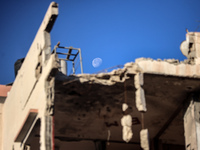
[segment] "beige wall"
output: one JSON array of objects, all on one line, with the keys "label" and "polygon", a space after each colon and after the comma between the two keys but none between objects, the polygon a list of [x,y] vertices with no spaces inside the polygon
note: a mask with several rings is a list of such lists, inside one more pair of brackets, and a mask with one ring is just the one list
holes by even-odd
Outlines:
[{"label": "beige wall", "polygon": [[[1,126],[3,125],[2,118],[3,106],[4,100],[5,102],[5,97],[1,97],[0,95],[0,145],[2,145],[2,134],[3,136],[2,131],[3,127]],[[2,147],[0,147],[0,150],[2,150]]]},{"label": "beige wall", "polygon": [[[38,109],[38,115],[37,117],[41,118],[42,122],[43,130],[45,129],[45,121],[44,119],[46,114],[47,96],[46,86],[47,78],[52,68],[57,67],[54,63],[56,58],[55,54],[51,54],[51,48],[50,35],[47,30],[47,26],[50,21],[52,16],[58,16],[58,7],[52,7],[57,5],[55,3],[51,3],[48,9],[43,21],[33,42],[23,64],[21,68],[18,73],[8,97],[5,102],[3,110],[3,143],[1,148],[5,150],[10,150],[14,147],[16,149],[22,149],[19,143],[15,143],[14,141],[16,137],[20,131],[28,114],[31,109]],[[42,68],[42,72],[40,76],[36,76],[36,69],[38,65],[39,61]],[[45,141],[41,139],[41,149],[44,149]],[[41,53],[42,60],[38,58]],[[41,131],[41,134],[44,134],[44,131]]]}]

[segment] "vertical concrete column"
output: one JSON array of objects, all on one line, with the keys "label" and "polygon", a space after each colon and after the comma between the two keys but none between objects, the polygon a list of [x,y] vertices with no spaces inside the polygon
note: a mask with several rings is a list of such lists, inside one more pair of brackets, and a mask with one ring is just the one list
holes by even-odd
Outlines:
[{"label": "vertical concrete column", "polygon": [[190,102],[189,106],[188,106],[184,116],[184,124],[185,138],[185,142],[186,150],[200,150],[200,102],[199,95],[197,98],[197,96],[195,97],[193,96]]}]

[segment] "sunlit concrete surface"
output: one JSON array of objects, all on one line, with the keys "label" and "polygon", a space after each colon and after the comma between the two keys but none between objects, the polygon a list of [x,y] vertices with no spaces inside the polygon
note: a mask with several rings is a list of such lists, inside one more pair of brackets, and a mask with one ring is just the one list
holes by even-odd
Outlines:
[{"label": "sunlit concrete surface", "polygon": [[[195,149],[199,149],[199,135],[195,133],[200,131],[198,118],[200,113],[199,109],[192,108],[199,108],[200,72],[199,60],[200,52],[200,38],[199,33],[193,32],[186,33],[186,43],[189,47],[184,52],[188,59],[182,62],[173,59],[163,60],[156,60],[143,58],[139,58],[132,62],[125,64],[123,68],[111,71],[110,73],[66,75],[59,71],[60,66],[57,54],[51,50],[50,32],[57,17],[58,13],[58,3],[52,2],[49,7],[45,16],[32,44],[11,88],[4,86],[0,86],[0,94],[5,98],[0,105],[0,149],[5,150],[15,150],[34,149],[47,150],[82,149],[101,150],[106,149],[110,150],[117,149],[122,149],[127,150],[131,149],[140,150],[141,146],[145,150],[162,150],[167,148],[171,150],[179,149],[181,150],[187,147],[191,147]],[[194,125],[194,129],[189,132],[190,124]],[[193,117],[188,117],[193,113]]]}]

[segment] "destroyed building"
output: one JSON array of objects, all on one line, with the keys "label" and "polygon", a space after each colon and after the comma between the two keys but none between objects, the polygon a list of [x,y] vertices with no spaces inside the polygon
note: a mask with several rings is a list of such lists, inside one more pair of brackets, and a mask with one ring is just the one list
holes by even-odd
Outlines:
[{"label": "destroyed building", "polygon": [[67,76],[60,69],[60,62],[55,51],[51,51],[50,33],[58,14],[58,3],[52,2],[49,7],[33,42],[11,88],[10,86],[0,86],[0,150],[54,150],[77,149],[106,150],[122,149],[127,150],[131,149],[138,150],[142,149],[147,150],[178,150],[187,149],[200,150],[200,100],[199,96],[200,84],[200,33],[196,32],[190,32],[186,33],[186,40],[181,45],[181,49],[183,53],[188,59],[182,63],[175,59],[165,60],[155,60],[143,58],[136,59],[135,62],[128,63],[121,69],[114,70],[108,73],[90,74],[82,74]]}]

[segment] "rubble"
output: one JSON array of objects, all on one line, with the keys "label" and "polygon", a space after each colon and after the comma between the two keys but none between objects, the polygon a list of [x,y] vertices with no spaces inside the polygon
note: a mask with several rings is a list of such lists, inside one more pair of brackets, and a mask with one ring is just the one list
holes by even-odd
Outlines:
[{"label": "rubble", "polygon": [[150,146],[149,139],[149,134],[148,136],[149,132],[148,134],[148,129],[142,129],[140,132],[140,137],[141,141],[140,139],[141,143],[141,146],[143,150],[149,150],[149,144]]},{"label": "rubble", "polygon": [[122,117],[121,122],[122,128],[123,140],[127,142],[129,142],[131,139],[133,135],[132,130],[132,119],[131,115],[126,115]]}]

